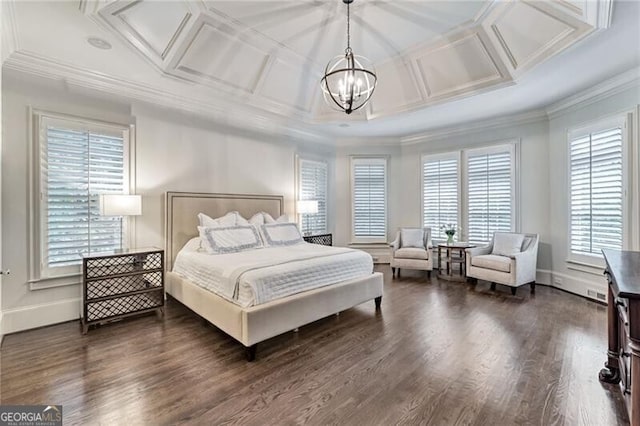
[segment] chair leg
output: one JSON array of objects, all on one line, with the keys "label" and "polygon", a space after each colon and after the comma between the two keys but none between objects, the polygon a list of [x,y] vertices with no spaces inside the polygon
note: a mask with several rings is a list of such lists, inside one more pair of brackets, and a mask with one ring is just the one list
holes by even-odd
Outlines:
[{"label": "chair leg", "polygon": [[401,275],[400,268],[397,268],[397,276],[399,279]]},{"label": "chair leg", "polygon": [[517,287],[511,287],[511,294],[515,296],[516,295]]},{"label": "chair leg", "polygon": [[535,285],[536,285],[535,281],[530,283],[530,290],[531,294],[535,294]]},{"label": "chair leg", "polygon": [[395,277],[396,272],[396,268],[394,267],[390,268],[392,269],[392,277]]},{"label": "chair leg", "polygon": [[256,344],[246,347],[245,348],[245,352],[246,358],[248,362],[252,362],[255,361],[257,349],[257,344]]},{"label": "chair leg", "polygon": [[427,271],[427,275],[430,280],[431,277],[431,271]]},{"label": "chair leg", "polygon": [[493,291],[495,291],[496,287],[496,283],[495,282],[491,282],[490,289]]},{"label": "chair leg", "polygon": [[381,307],[382,296],[381,296],[374,298],[375,302],[375,307],[377,311],[379,311]]}]

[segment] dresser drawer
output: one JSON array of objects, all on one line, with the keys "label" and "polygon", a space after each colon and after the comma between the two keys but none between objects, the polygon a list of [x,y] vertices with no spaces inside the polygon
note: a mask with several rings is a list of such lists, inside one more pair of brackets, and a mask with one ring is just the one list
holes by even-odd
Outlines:
[{"label": "dresser drawer", "polygon": [[86,300],[90,300],[127,293],[154,288],[161,288],[163,275],[161,270],[152,272],[114,278],[96,279],[87,282],[86,295]]},{"label": "dresser drawer", "polygon": [[123,274],[140,273],[144,271],[155,270],[162,270],[163,266],[163,257],[161,252],[147,253],[99,257],[85,259],[84,265],[86,278],[90,279]]},{"label": "dresser drawer", "polygon": [[121,316],[127,314],[132,314],[160,307],[164,305],[164,291],[160,290],[143,293],[120,297],[94,302],[90,302],[86,304],[86,316],[85,321],[91,322]]}]

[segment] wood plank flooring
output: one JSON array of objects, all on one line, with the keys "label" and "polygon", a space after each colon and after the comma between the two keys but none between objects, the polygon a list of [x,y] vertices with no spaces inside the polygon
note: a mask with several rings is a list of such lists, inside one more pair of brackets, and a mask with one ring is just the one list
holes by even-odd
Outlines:
[{"label": "wood plank flooring", "polygon": [[220,424],[281,425],[298,424],[375,425],[412,424],[433,425],[601,425],[629,424],[618,388],[601,385],[596,377],[606,358],[606,307],[555,289],[539,286],[534,296],[523,286],[514,298],[505,286],[490,292],[488,283],[471,284],[443,282],[417,272],[403,271],[403,278],[391,280],[390,268],[383,266],[385,289],[381,312],[376,314],[373,301],[312,324],[259,345],[256,363],[247,363],[241,346],[174,300],[169,299],[164,322],[152,315],[99,327],[82,336],[77,321],[7,336],[0,351],[0,400],[2,404],[62,404],[65,424]]}]

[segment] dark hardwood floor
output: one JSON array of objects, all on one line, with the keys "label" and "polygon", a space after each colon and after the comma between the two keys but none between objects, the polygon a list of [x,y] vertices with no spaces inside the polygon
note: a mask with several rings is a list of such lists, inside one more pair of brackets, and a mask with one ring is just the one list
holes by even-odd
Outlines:
[{"label": "dark hardwood floor", "polygon": [[375,312],[373,301],[267,341],[258,347],[257,362],[247,363],[241,346],[171,298],[168,302],[164,322],[152,315],[100,327],[83,336],[77,321],[7,336],[0,352],[0,400],[2,404],[62,404],[66,424],[307,424],[374,425],[411,424],[438,425],[463,424],[486,425],[612,425],[628,423],[619,389],[600,384],[597,378],[606,354],[606,307],[555,289],[539,286],[533,296],[523,287],[514,298],[506,286],[490,292],[488,283],[470,284],[445,282],[408,271],[392,282],[389,267],[380,267],[385,273],[385,293],[380,314]]}]

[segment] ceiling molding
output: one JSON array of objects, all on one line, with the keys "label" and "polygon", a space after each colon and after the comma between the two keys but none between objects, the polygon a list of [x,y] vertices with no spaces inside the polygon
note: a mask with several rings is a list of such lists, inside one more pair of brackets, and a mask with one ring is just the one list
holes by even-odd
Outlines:
[{"label": "ceiling molding", "polygon": [[550,119],[584,107],[606,98],[633,88],[640,86],[640,69],[633,68],[629,70],[605,81],[595,85],[553,104],[546,107],[546,111]]},{"label": "ceiling molding", "polygon": [[30,74],[52,80],[63,80],[66,84],[107,93],[126,99],[140,101],[160,106],[194,113],[206,117],[240,128],[247,128],[265,133],[282,135],[297,138],[305,141],[332,145],[334,141],[318,133],[284,120],[274,114],[266,113],[260,109],[251,109],[244,105],[235,105],[231,109],[228,104],[215,103],[211,102],[211,98],[197,98],[160,90],[154,87],[123,79],[104,75],[93,71],[70,66],[30,52],[20,51],[13,54],[4,64],[6,69]]},{"label": "ceiling molding", "polygon": [[497,117],[492,119],[469,122],[430,131],[407,136],[400,138],[400,145],[413,145],[476,132],[488,130],[522,125],[540,121],[547,120],[547,114],[545,110],[541,109],[536,109],[527,112],[505,116]]}]

